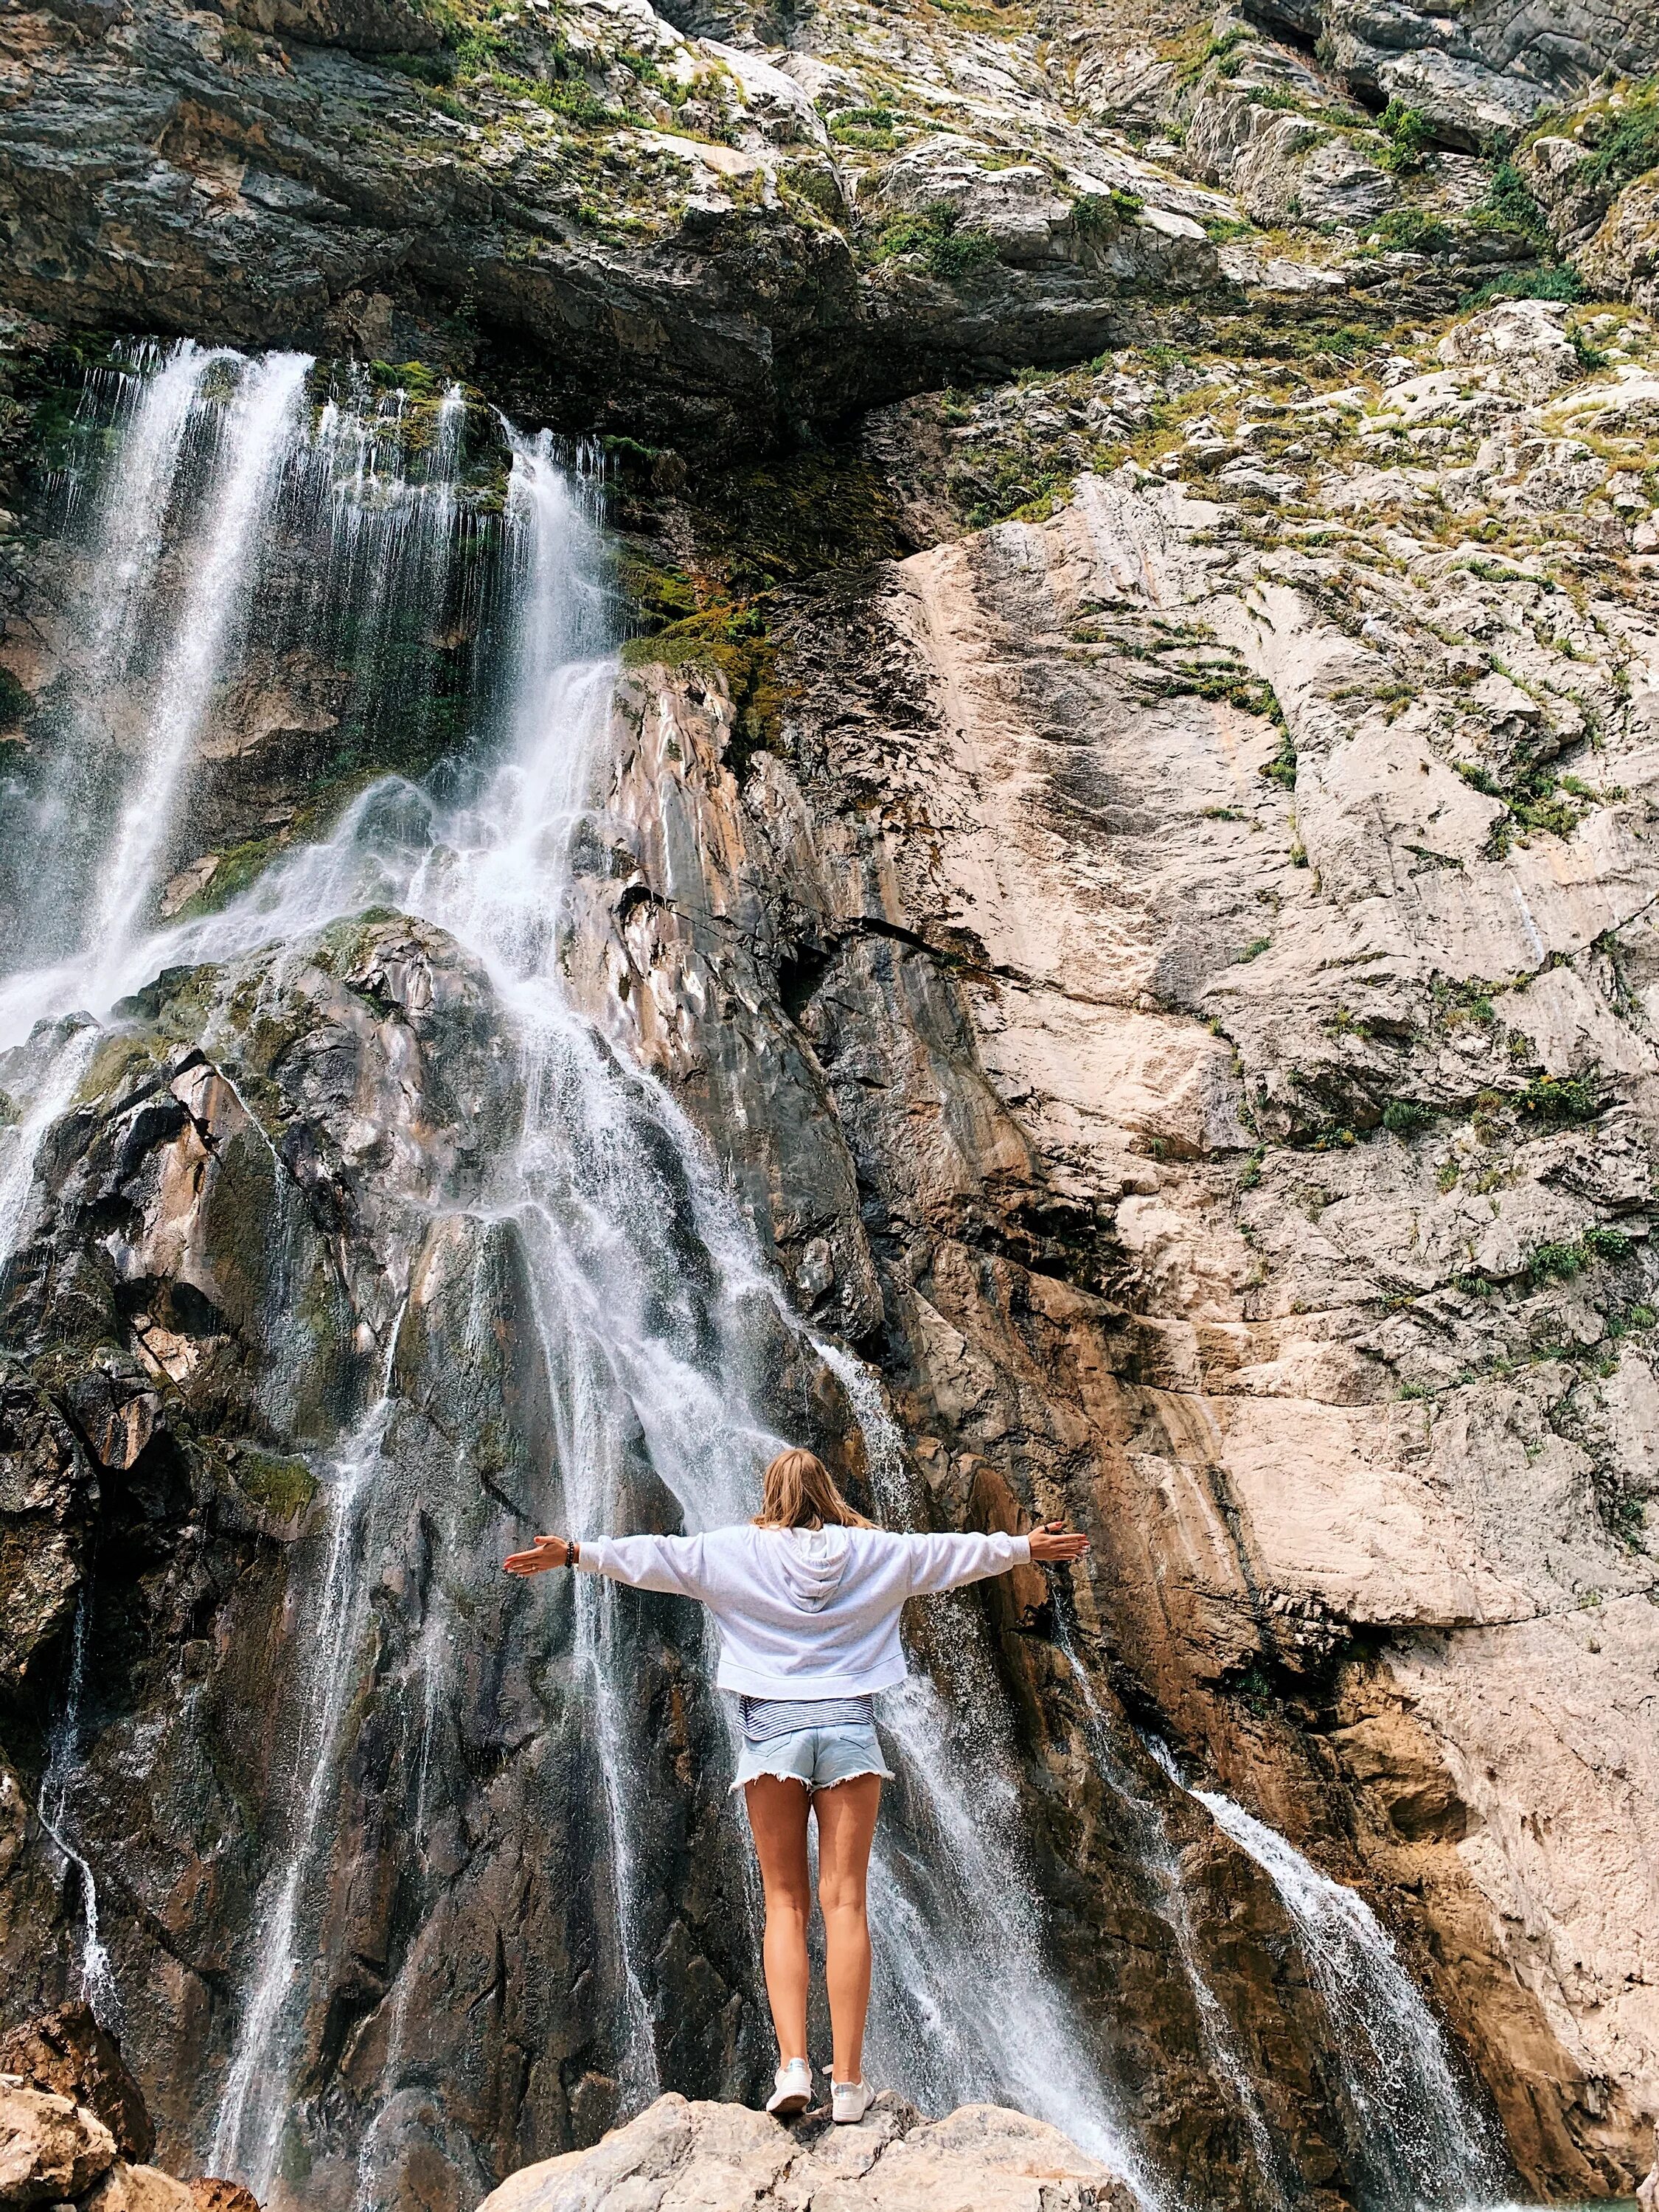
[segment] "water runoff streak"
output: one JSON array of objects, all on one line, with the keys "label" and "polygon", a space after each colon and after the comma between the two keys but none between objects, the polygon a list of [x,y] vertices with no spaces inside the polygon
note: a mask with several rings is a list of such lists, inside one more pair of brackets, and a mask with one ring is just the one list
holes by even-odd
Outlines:
[{"label": "water runoff streak", "polygon": [[[292,850],[222,910],[137,933],[154,910],[170,842],[116,817],[101,846],[126,868],[109,938],[0,987],[0,1044],[70,1005],[104,1008],[165,968],[221,963],[228,994],[240,963],[306,943],[331,921],[381,904],[440,924],[484,966],[520,1065],[524,1111],[497,1164],[489,1220],[512,1224],[526,1257],[564,1496],[547,1514],[596,1530],[617,1527],[643,1463],[693,1531],[748,1516],[762,1460],[785,1438],[759,1380],[782,1340],[842,1375],[889,1512],[902,1518],[901,1455],[872,1379],[842,1354],[807,1343],[699,1138],[661,1087],[626,1061],[571,1001],[561,966],[576,851],[602,771],[614,678],[610,605],[592,502],[546,441],[514,438],[503,550],[515,611],[495,765],[432,784],[388,779],[361,793],[325,841]],[[1047,1965],[995,1686],[966,1607],[950,1698],[917,1672],[886,1714],[906,1775],[874,1873],[887,1949],[873,2031],[887,2079],[934,2110],[972,2096],[1022,2104],[1140,2182],[1085,2035]],[[375,520],[409,500],[366,495],[356,469],[365,436],[300,404],[306,370],[292,356],[252,363],[177,353],[149,376],[175,379],[167,420],[211,407],[218,411],[191,483],[163,484],[165,461],[150,465],[150,521],[133,524],[135,592],[150,592],[167,644],[135,753],[174,795],[186,783],[191,732],[245,657],[276,531],[329,487],[332,571],[368,607],[386,601],[410,544]],[[390,1366],[380,1394],[320,1475],[331,1519],[296,1644],[298,1733],[237,2008],[234,2045],[210,2144],[213,2166],[270,2191],[299,2106],[307,1998],[324,1922],[319,1880],[369,1662],[368,1577],[382,1494],[390,1495]],[[651,1966],[637,1936],[651,1906],[632,1839],[650,1751],[626,1678],[625,1593],[577,1578],[574,1653],[609,1882],[623,2093],[635,2104],[659,2085]],[[410,1715],[412,1761],[427,1776],[443,1660],[426,1645]],[[195,516],[182,584],[146,584],[171,533],[155,516],[174,501]],[[424,504],[426,592],[438,590],[454,501],[433,488]],[[370,2129],[359,2199],[374,2197],[374,2163],[394,2130]],[[150,387],[134,402],[112,483],[149,412]],[[379,2087],[382,2112],[399,2087],[388,2063]],[[227,600],[210,620],[201,593]]]},{"label": "water runoff streak", "polygon": [[[1364,2168],[1361,2203],[1392,2212],[1501,2204],[1508,2196],[1503,2154],[1491,2124],[1460,2081],[1444,2034],[1407,1971],[1386,1929],[1357,1892],[1321,1872],[1280,1833],[1221,1792],[1197,1787],[1188,1793],[1268,1876],[1286,1912],[1330,2024],[1331,2045],[1358,2131],[1357,2149]],[[1148,1747],[1173,1783],[1186,1789],[1177,1763],[1163,1741],[1149,1737]]]}]

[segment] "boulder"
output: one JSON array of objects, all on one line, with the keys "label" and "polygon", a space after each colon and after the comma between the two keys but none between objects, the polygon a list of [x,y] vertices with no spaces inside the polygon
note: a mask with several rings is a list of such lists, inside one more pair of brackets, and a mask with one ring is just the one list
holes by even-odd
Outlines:
[{"label": "boulder", "polygon": [[820,2113],[792,2130],[759,2111],[670,2094],[592,2148],[522,2167],[487,2198],[480,2212],[615,2212],[668,2200],[717,2212],[1127,2212],[1133,2199],[1121,2179],[1051,2126],[996,2106],[968,2106],[934,2123],[885,2094],[858,2126],[835,2128]]},{"label": "boulder", "polygon": [[67,2096],[27,2087],[14,2079],[0,2081],[0,2208],[26,2208],[81,2197],[116,2161],[116,2142],[109,2129],[95,2115]]},{"label": "boulder", "polygon": [[198,2212],[198,2201],[191,2186],[151,2166],[118,2161],[107,2171],[84,2202],[82,2212]]},{"label": "boulder", "polygon": [[155,2130],[137,2084],[125,2063],[118,2042],[99,2024],[88,2003],[76,2000],[0,2036],[0,2073],[15,2075],[28,2087],[67,2096],[96,2117],[109,2130],[122,2157],[143,2162],[155,2148]]}]

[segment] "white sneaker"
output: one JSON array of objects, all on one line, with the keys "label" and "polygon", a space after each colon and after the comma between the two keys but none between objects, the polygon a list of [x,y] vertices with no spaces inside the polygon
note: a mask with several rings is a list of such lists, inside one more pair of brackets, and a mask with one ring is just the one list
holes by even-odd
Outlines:
[{"label": "white sneaker", "polygon": [[843,2083],[832,2081],[832,2118],[835,2124],[855,2124],[862,2120],[874,2100],[875,2091],[864,2082]]},{"label": "white sneaker", "polygon": [[775,2070],[775,2090],[766,2106],[767,2112],[780,2118],[794,2117],[805,2110],[811,2099],[812,2083],[810,2066],[805,2059],[794,2059]]}]

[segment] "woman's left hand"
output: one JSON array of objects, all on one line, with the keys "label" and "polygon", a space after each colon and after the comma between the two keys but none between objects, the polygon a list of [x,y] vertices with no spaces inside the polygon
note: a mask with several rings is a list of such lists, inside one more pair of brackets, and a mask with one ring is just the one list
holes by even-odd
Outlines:
[{"label": "woman's left hand", "polygon": [[503,1563],[505,1571],[511,1575],[526,1578],[552,1569],[562,1567],[568,1563],[572,1548],[569,1540],[552,1535],[537,1535],[533,1548],[509,1555]]}]

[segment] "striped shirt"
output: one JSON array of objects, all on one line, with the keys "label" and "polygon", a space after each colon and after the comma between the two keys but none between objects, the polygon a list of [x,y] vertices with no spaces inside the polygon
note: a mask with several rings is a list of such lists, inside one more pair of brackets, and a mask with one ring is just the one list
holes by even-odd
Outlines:
[{"label": "striped shirt", "polygon": [[772,1699],[742,1695],[740,1699],[745,1741],[752,1744],[764,1742],[799,1730],[842,1726],[870,1725],[873,1723],[873,1695],[866,1694],[829,1698],[796,1699]]}]

